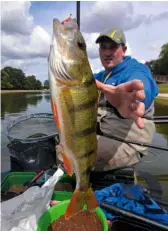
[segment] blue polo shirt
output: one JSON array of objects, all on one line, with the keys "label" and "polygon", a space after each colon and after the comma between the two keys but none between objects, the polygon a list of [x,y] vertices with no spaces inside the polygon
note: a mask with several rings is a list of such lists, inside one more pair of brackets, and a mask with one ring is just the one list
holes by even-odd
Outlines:
[{"label": "blue polo shirt", "polygon": [[[111,85],[116,86],[122,83],[123,83],[136,79],[138,79],[142,81],[144,85],[145,97],[144,102],[146,111],[149,108],[154,99],[157,95],[159,91],[158,87],[154,79],[150,70],[147,65],[140,63],[135,59],[131,58],[130,56],[126,56],[122,62],[112,69],[112,72],[108,79],[107,79],[105,83]],[[100,82],[104,82],[105,79],[107,75],[104,70],[100,72],[95,74],[94,75],[95,79],[99,80]]]}]

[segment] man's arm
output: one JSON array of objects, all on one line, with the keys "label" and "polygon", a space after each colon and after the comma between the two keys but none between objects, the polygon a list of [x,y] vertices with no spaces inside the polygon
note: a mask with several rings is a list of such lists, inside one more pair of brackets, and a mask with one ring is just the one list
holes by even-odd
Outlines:
[{"label": "man's arm", "polygon": [[130,119],[129,118],[134,120],[139,128],[143,128],[144,127],[144,123],[143,122],[142,117],[144,114],[145,110],[145,106],[143,102],[138,102],[144,100],[145,97],[144,86],[141,80],[133,80],[129,82],[123,83],[117,86],[113,86],[101,83],[100,81],[96,80],[97,89],[104,93],[105,96],[110,103],[115,107],[116,107],[122,117]]}]

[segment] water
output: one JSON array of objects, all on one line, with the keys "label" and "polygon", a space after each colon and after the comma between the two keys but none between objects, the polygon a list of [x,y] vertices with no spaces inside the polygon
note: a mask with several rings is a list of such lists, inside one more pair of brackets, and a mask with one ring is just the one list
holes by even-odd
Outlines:
[{"label": "water", "polygon": [[[10,166],[9,151],[6,144],[10,143],[5,134],[5,129],[7,125],[11,123],[15,119],[27,114],[36,113],[51,113],[50,96],[46,91],[42,93],[20,93],[2,94],[1,97],[1,164],[1,171],[4,172],[10,170]],[[168,152],[153,149],[154,154],[150,154],[142,160],[147,162],[138,164],[137,169],[143,170],[148,172],[154,175],[159,175],[168,174]],[[157,126],[157,131],[155,135],[153,140],[153,144],[168,147],[168,123],[163,125]],[[168,115],[168,105],[164,106],[156,103],[156,108],[155,115]],[[35,132],[39,128],[39,124],[35,124],[33,128]],[[27,134],[27,128],[23,131],[23,135]],[[56,131],[54,130],[52,131],[55,127],[50,126],[51,132]],[[42,130],[42,125],[41,128]]]},{"label": "water", "polygon": [[[1,164],[1,172],[9,171],[10,167],[9,151],[6,145],[10,142],[6,136],[5,132],[6,126],[18,118],[25,115],[35,113],[52,113],[51,107],[50,104],[50,97],[49,93],[33,93],[35,94],[29,93],[15,93],[11,94],[2,94],[1,97]],[[29,131],[26,128],[24,132],[22,131],[23,136]],[[36,130],[38,125],[34,125],[34,131],[37,131]],[[41,132],[43,132],[43,128],[41,125]],[[55,129],[55,126],[52,127]],[[31,131],[32,133],[33,135],[33,131]]]}]

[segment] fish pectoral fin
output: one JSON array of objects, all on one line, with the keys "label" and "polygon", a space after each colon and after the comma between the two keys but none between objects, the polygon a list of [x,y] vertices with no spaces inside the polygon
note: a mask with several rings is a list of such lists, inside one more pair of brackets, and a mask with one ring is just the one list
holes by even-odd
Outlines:
[{"label": "fish pectoral fin", "polygon": [[64,152],[63,148],[64,147],[60,144],[56,146],[56,154],[59,160],[64,163],[64,166],[68,174],[71,176],[73,175],[73,171],[72,164],[70,160]]},{"label": "fish pectoral fin", "polygon": [[56,123],[58,131],[60,131],[60,123],[58,115],[58,111],[56,103],[52,98],[51,103],[51,105],[53,113],[54,119]]},{"label": "fish pectoral fin", "polygon": [[63,154],[63,158],[64,166],[70,176],[74,175],[73,174],[73,170],[71,162],[65,154]]},{"label": "fish pectoral fin", "polygon": [[76,189],[73,194],[70,202],[68,206],[65,214],[65,218],[67,219],[76,214],[82,210],[85,204],[89,210],[93,210],[99,206],[95,195],[91,187],[86,191],[81,191],[80,189]]}]

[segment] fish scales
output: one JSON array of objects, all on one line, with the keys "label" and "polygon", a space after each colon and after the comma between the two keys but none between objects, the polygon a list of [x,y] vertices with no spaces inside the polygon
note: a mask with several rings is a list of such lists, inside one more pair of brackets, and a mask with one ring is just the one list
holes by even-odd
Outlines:
[{"label": "fish scales", "polygon": [[[97,96],[91,87],[83,87],[75,89],[69,88],[63,91],[63,92],[67,91],[62,96],[60,92],[60,102],[62,110],[62,124],[64,124],[64,134],[67,145],[70,150],[74,153],[76,153],[76,157],[79,167],[81,170],[81,176],[87,168],[92,166],[95,159],[95,153],[97,142],[95,138],[96,127],[95,126],[95,121],[97,118],[97,114],[95,109],[97,102]],[[89,103],[92,99],[92,107]],[[80,177],[82,183],[82,180],[83,176]],[[84,108],[83,105],[87,105]],[[79,106],[82,108],[79,110]],[[77,106],[78,110],[75,110]],[[80,158],[84,156],[86,158]],[[88,95],[88,97],[85,96]],[[71,106],[74,105],[74,107]]]}]

